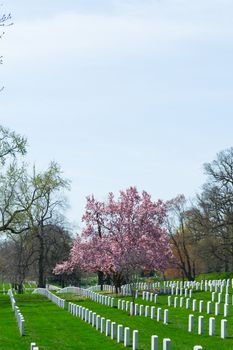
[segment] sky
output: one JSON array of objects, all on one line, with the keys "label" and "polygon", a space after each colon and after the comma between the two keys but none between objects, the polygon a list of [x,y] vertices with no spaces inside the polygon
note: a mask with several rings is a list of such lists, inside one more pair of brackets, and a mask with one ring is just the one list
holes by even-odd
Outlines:
[{"label": "sky", "polygon": [[3,55],[4,64],[0,66],[0,83],[4,88],[0,95],[0,124],[26,136],[29,144],[27,162],[44,171],[52,160],[60,164],[66,178],[71,179],[71,190],[67,195],[70,206],[67,215],[75,230],[79,229],[87,195],[94,194],[97,199],[105,200],[109,191],[116,193],[130,186],[149,192],[154,200],[160,199],[168,200],[182,193],[188,198],[193,198],[206,180],[202,163],[214,161],[217,153],[232,146],[233,124],[233,69],[233,24],[232,20],[233,2],[229,0],[166,0],[39,0],[5,0],[0,8],[1,13],[11,13],[15,25],[9,27],[0,42],[0,55]]}]

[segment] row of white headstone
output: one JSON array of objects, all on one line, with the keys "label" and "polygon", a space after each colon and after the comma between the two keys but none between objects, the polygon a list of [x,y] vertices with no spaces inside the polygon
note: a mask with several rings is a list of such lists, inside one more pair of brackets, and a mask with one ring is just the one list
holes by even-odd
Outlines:
[{"label": "row of white headstone", "polygon": [[97,285],[93,286],[92,286],[85,289],[92,291],[100,290],[101,289],[101,285]]},{"label": "row of white headstone", "polygon": [[12,307],[12,309],[15,313],[15,316],[17,320],[18,326],[20,333],[21,336],[25,335],[24,334],[24,318],[19,309],[14,298],[13,294],[11,289],[8,290],[8,295],[9,295]]},{"label": "row of white headstone", "polygon": [[86,297],[91,299],[96,302],[109,306],[114,307],[115,303],[115,299],[113,297],[104,295],[96,292],[90,291],[92,290],[76,287],[67,287],[60,290],[59,289],[58,293],[62,293],[67,292],[78,294]]},{"label": "row of white headstone", "polygon": [[[113,285],[103,285],[102,287],[103,291],[109,292],[110,293],[114,293],[115,289]],[[95,290],[97,290],[96,288]]]},{"label": "row of white headstone", "polygon": [[143,290],[148,290],[159,289],[160,293],[171,294],[178,294],[177,290],[188,289],[192,289],[203,291],[203,290],[212,292],[214,290],[216,293],[219,289],[222,294],[225,288],[225,291],[227,295],[230,287],[233,288],[233,279],[225,279],[223,280],[201,280],[200,282],[194,281],[168,281],[152,283],[145,283],[141,282],[137,283],[123,285],[120,290],[123,295],[130,294],[133,286],[134,289]]},{"label": "row of white headstone", "polygon": [[[117,325],[116,322],[112,322],[110,319],[106,319],[97,314],[91,310],[73,303],[68,303],[68,311],[73,315],[80,318],[86,322],[90,324],[102,333],[107,336],[111,336],[111,339],[116,339],[118,343],[123,342],[125,347],[130,346],[130,327],[124,327],[120,324]],[[139,333],[138,330],[133,330],[132,335],[132,350],[138,350],[138,337]],[[158,350],[158,336],[151,336],[151,350]],[[171,340],[168,338],[163,338],[163,350],[170,350],[170,346]]]},{"label": "row of white headstone", "polygon": [[[179,288],[174,286],[170,287],[163,286],[165,287],[161,288],[163,287],[160,287],[159,292],[160,294],[177,295],[188,297],[190,297],[191,299],[192,295],[193,289],[183,288]],[[129,290],[122,288],[121,290],[121,294],[124,295],[132,295],[132,292],[129,288]],[[221,295],[224,293],[227,295],[229,295],[229,289],[227,286],[225,292],[221,287],[219,295],[220,293]],[[212,288],[211,289],[211,285],[209,291],[213,293],[217,293],[218,292],[218,288],[217,285],[214,292]],[[137,296],[139,291],[137,288],[134,292],[137,298]],[[152,292],[145,291],[144,289],[143,293],[148,293],[150,294]],[[205,291],[208,291],[208,288],[205,288]],[[204,289],[200,288],[201,291],[204,291],[202,290]],[[196,288],[196,291],[198,291],[198,288]],[[155,291],[158,292],[158,290]]]},{"label": "row of white headstone", "polygon": [[[134,304],[133,302],[127,301],[123,299],[118,299],[117,308],[121,310],[130,311],[131,316],[132,315],[138,315],[147,317],[151,317],[152,319],[156,318],[158,322],[159,321],[162,320],[162,309],[160,308],[157,309],[157,313],[155,316],[155,307],[151,307],[148,305],[144,305]],[[81,288],[77,287],[67,287],[62,290],[62,292],[68,292],[80,294],[85,296],[86,297],[90,298],[96,302],[102,303],[104,305],[114,307],[114,298],[107,296]],[[164,324],[168,324],[168,311],[166,308],[164,311],[164,316],[163,318]],[[157,299],[157,294],[153,297]]]},{"label": "row of white headstone", "polygon": [[[157,319],[157,321],[161,321],[162,319],[162,308],[157,308],[157,312],[156,313],[156,308],[154,306],[144,305],[140,305],[136,303],[130,302],[123,299],[119,299],[118,302],[117,307],[119,310],[126,311],[130,311],[131,316],[132,315],[137,315],[142,316],[149,317],[152,319]],[[164,312],[163,322],[164,324],[168,324],[168,309],[165,309]]]},{"label": "row of white headstone", "polygon": [[[151,350],[158,350],[158,336],[154,335],[151,338]],[[171,346],[171,340],[168,338],[164,338],[163,341],[163,350],[170,350]],[[193,348],[193,350],[203,350],[202,346],[198,345],[195,345]]]},{"label": "row of white headstone", "polygon": [[[151,301],[152,302],[157,303],[157,299],[158,295],[157,293],[147,292],[148,291],[143,291],[142,294],[142,299],[147,301]],[[138,292],[137,294],[138,291],[136,291],[135,295],[136,293],[135,298],[139,297],[138,296]]]},{"label": "row of white headstone", "polygon": [[[167,303],[169,307],[173,306],[175,308],[179,307],[181,308],[185,307],[186,309],[190,309],[192,305],[192,311],[198,311],[201,313],[205,312],[204,309],[204,301],[199,299],[199,303],[196,299],[193,299],[191,304],[191,299],[187,298],[184,304],[184,299],[183,297],[177,298],[179,297],[174,297],[174,300],[171,299],[171,296],[168,296],[168,299]],[[207,300],[206,305],[206,313],[209,314],[214,313],[216,316],[220,314],[220,310],[221,304],[217,301],[214,305],[214,312],[212,312],[212,302]],[[223,313],[224,317],[227,317],[229,313],[229,304],[224,303],[223,308]]]},{"label": "row of white headstone", "polygon": [[[112,339],[117,338],[118,342],[121,339],[122,342],[124,338],[124,344],[129,344],[129,328],[125,326],[125,332],[123,338],[123,326],[119,324],[116,331],[115,321],[114,323],[109,320],[105,320],[105,318],[88,309],[78,305],[69,302],[68,311],[74,315],[84,320],[89,323],[94,327],[107,335],[111,335]],[[147,317],[155,318],[155,307],[151,307],[147,305],[139,305],[125,300],[119,299],[117,305],[118,309],[125,310],[130,309],[131,314],[144,316]],[[83,295],[90,298],[95,301],[110,306],[114,307],[114,298],[109,297],[83,288],[69,286],[59,292],[71,292]],[[158,336],[151,336],[151,350],[158,350]],[[169,338],[163,338],[163,350],[170,350],[170,346],[171,342]],[[133,333],[133,349],[136,349],[138,342],[138,331],[135,330]],[[164,324],[168,324],[168,311],[166,308],[164,311]],[[161,319],[161,313],[162,309],[158,307],[156,317],[159,322]],[[201,345],[197,345],[192,349],[197,350],[202,350]],[[157,295],[150,293],[150,299],[153,294],[153,298],[157,298]],[[105,290],[110,291],[105,285]]]},{"label": "row of white headstone", "polygon": [[[185,297],[187,297],[188,289],[191,294],[192,290],[201,291],[206,290],[204,291],[216,292],[220,291],[220,294],[224,292],[228,295],[230,286],[233,288],[233,280],[227,279],[229,280],[201,280],[200,282],[192,281],[169,281],[150,283],[145,283],[141,282],[132,284],[128,284],[121,286],[120,291],[122,295],[132,295],[132,288],[137,291],[159,289],[159,292],[165,294],[177,295],[181,295],[185,294]],[[112,293],[114,292],[114,286],[110,285],[103,285],[103,290]],[[99,284],[88,288],[84,290],[96,291],[101,289]],[[190,298],[193,295],[189,295]]]},{"label": "row of white headstone", "polygon": [[[162,309],[160,308],[157,309],[157,313],[155,316],[155,307],[151,307],[148,305],[144,305],[134,304],[133,302],[127,301],[123,299],[118,299],[118,301],[117,308],[121,310],[130,311],[131,316],[132,315],[138,315],[147,317],[151,317],[152,319],[156,318],[158,322],[159,321],[162,320]],[[105,304],[103,305],[114,307],[114,298],[107,296],[81,288],[77,287],[67,287],[62,290],[62,292],[70,292],[80,294],[92,299],[93,300],[100,303]],[[164,324],[168,324],[168,311],[166,308],[164,311],[164,316],[163,318]],[[154,298],[158,296],[156,295],[155,294]]]},{"label": "row of white headstone", "polygon": [[[112,322],[110,319],[106,319],[97,314],[91,310],[73,303],[68,303],[68,311],[73,315],[80,318],[86,322],[90,324],[102,333],[103,333],[107,336],[111,336],[111,339],[117,339],[118,343],[124,342],[124,346],[127,347],[130,345],[130,328],[126,326],[123,330],[123,325],[117,325],[116,322]],[[138,331],[134,329],[133,334],[133,344],[132,346],[133,350],[138,350]]]},{"label": "row of white headstone", "polygon": [[38,294],[44,295],[45,296],[60,307],[64,309],[65,307],[65,300],[58,297],[52,293],[48,290],[43,288],[36,288],[33,292],[33,293]]},{"label": "row of white headstone", "polygon": [[[226,319],[222,319],[221,322],[221,331],[220,336],[223,340],[224,339],[227,337],[227,321]],[[214,336],[215,334],[215,319],[214,317],[210,317],[209,320],[209,328],[208,332],[209,336]],[[198,319],[198,334],[200,335],[204,334],[204,316],[199,316]],[[194,330],[194,315],[192,314],[190,314],[188,320],[188,330],[189,332],[193,332]]]}]

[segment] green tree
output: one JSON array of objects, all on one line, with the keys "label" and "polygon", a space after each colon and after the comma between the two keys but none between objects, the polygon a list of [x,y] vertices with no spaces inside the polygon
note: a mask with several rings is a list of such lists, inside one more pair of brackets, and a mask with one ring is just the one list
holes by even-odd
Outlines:
[{"label": "green tree", "polygon": [[[61,213],[66,207],[66,201],[61,191],[69,189],[69,181],[63,178],[60,166],[56,163],[52,162],[46,171],[38,174],[34,171],[34,173],[28,188],[29,195],[26,196],[29,200],[27,213],[30,227],[33,231],[38,243],[38,287],[45,287],[46,281],[45,282],[46,260],[46,228],[51,225],[57,225],[62,222],[64,218]],[[34,193],[37,193],[37,198],[34,200],[32,206],[30,201]]]},{"label": "green tree", "polygon": [[27,142],[26,138],[18,134],[11,130],[0,125],[0,159],[1,165],[4,165],[8,159],[12,160],[12,158],[16,158],[17,155],[22,154],[20,155],[24,155],[26,154],[26,150]]},{"label": "green tree", "polygon": [[228,271],[233,269],[233,147],[217,153],[216,159],[211,162],[204,165],[205,171],[208,177],[202,192],[198,197],[198,205],[195,212],[195,219],[202,231],[204,237],[208,238],[209,246],[212,253],[218,261],[218,264],[221,270]]},{"label": "green tree", "polygon": [[[27,139],[0,125],[0,162],[1,166],[0,173],[0,232],[7,232],[18,233],[22,232],[22,225],[19,226],[20,219],[27,209],[25,205],[21,206],[21,198],[22,186],[25,180],[26,174],[26,169],[24,165],[19,166],[17,160],[18,157],[26,154]],[[30,201],[33,202],[34,198],[33,196]]]}]

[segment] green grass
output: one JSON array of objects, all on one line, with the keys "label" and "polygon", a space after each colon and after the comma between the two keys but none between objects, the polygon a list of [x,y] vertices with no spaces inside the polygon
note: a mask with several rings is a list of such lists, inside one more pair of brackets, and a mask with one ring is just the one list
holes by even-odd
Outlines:
[{"label": "green grass", "polygon": [[211,272],[213,273],[201,274],[196,277],[196,281],[207,280],[211,280],[228,279],[233,277],[233,276],[232,272]]},{"label": "green grass", "polygon": [[[16,301],[25,319],[25,335],[22,340],[24,343],[36,342],[41,350],[55,350],[83,349],[87,350],[100,349],[104,349],[108,350],[124,348],[109,338],[101,334],[89,325],[79,319],[72,316],[65,310],[61,309],[44,297],[39,295],[29,295],[25,294],[16,297]],[[3,349],[5,350],[11,350],[14,348],[9,346]],[[28,349],[29,347],[24,345],[23,349]]]},{"label": "green grass", "polygon": [[[220,338],[220,321],[223,317],[223,315],[215,316],[213,314],[207,315],[205,312],[201,314],[204,315],[204,335],[197,335],[197,319],[200,314],[199,312],[193,312],[184,308],[169,308],[169,324],[165,325],[160,321],[152,320],[143,316],[129,316],[128,312],[119,310],[115,308],[111,308],[87,299],[78,297],[79,298],[75,301],[75,296],[65,295],[65,293],[61,296],[71,301],[88,308],[103,317],[110,319],[118,324],[122,324],[124,327],[128,326],[132,330],[137,329],[139,332],[139,343],[140,349],[150,349],[150,341],[152,335],[159,335],[159,345],[162,349],[162,338],[170,338],[172,342],[172,350],[192,350],[194,345],[202,345],[205,350],[219,349],[224,350],[233,349],[233,331],[232,316],[227,318],[228,320],[228,331],[229,337],[224,340]],[[160,307],[163,309],[167,308],[167,296],[158,296],[158,302],[156,305],[152,302],[145,301],[140,298],[137,299],[136,303],[153,306]],[[213,337],[208,336],[208,318],[214,316],[216,320],[216,335]],[[195,315],[195,329],[193,333],[188,333],[188,315],[191,313]],[[210,299],[210,293],[198,292],[195,292],[193,298],[206,301]],[[229,314],[233,314],[233,308],[230,304],[229,309]],[[131,298],[123,298],[131,301]],[[221,307],[223,314],[223,303]]]},{"label": "green grass", "polygon": [[[20,337],[16,320],[10,304],[9,296],[0,294],[0,349],[5,350],[11,350],[15,349],[19,350],[28,349],[31,342],[36,342],[41,350],[67,350],[76,349],[85,350],[102,349],[107,350],[124,348],[123,344],[119,344],[99,332],[95,328],[76,317],[73,316],[66,310],[61,309],[46,298],[35,294],[27,293],[15,296],[16,301],[25,319],[25,336]],[[130,327],[131,333],[136,328],[139,332],[139,350],[150,350],[151,335],[159,335],[159,348],[162,349],[162,342],[163,338],[170,338],[172,343],[171,350],[192,350],[194,345],[202,345],[204,350],[228,350],[233,349],[233,306],[229,304],[228,331],[228,338],[223,340],[220,337],[220,321],[223,317],[223,303],[221,303],[221,315],[215,316],[212,314],[208,315],[204,311],[204,335],[197,335],[197,319],[200,314],[184,308],[167,307],[167,296],[159,295],[157,304],[143,300],[140,296],[135,303],[160,307],[169,309],[169,324],[165,325],[160,321],[152,320],[143,316],[131,316],[125,311],[118,310],[95,302],[89,299],[69,293],[57,294],[69,301],[73,302],[88,308],[99,315],[124,326]],[[213,338],[208,336],[208,318],[214,316],[216,320],[216,334]],[[204,305],[206,308],[206,301],[211,299],[211,292],[193,292],[193,299],[204,300]],[[188,333],[188,315],[191,313],[195,315],[195,329],[193,333]],[[131,297],[123,298],[131,301]]]},{"label": "green grass", "polygon": [[0,285],[0,292],[1,294],[4,290],[7,294],[8,289],[12,288],[11,287],[11,284],[7,282],[1,282]]},{"label": "green grass", "polygon": [[1,294],[0,299],[0,349],[5,350],[11,350],[15,349],[20,350],[30,348],[25,346],[25,342],[21,341],[15,317],[10,304],[9,297]]}]

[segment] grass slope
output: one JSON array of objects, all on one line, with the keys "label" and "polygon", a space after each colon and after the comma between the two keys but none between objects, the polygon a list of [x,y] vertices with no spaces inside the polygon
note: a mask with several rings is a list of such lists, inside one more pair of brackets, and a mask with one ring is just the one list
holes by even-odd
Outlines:
[{"label": "grass slope", "polygon": [[[184,308],[169,308],[169,324],[165,325],[160,321],[152,320],[143,316],[129,316],[128,312],[108,307],[90,300],[78,297],[76,301],[74,296],[64,294],[61,296],[71,301],[88,308],[103,317],[110,319],[118,324],[121,324],[125,327],[130,327],[131,330],[137,329],[139,332],[139,348],[145,350],[150,349],[151,335],[159,335],[159,348],[162,349],[162,338],[170,338],[172,342],[172,350],[188,350],[193,349],[194,345],[202,345],[205,350],[219,349],[224,350],[233,349],[233,324],[232,320],[233,306],[229,305],[229,313],[230,317],[227,317],[228,321],[228,339],[220,339],[220,322],[223,318],[223,304],[221,304],[221,315],[215,316],[212,314],[208,315],[205,313],[193,312]],[[136,303],[153,306],[160,307],[163,309],[167,308],[167,296],[159,296],[156,306],[153,302],[143,301],[141,297],[137,299]],[[213,337],[208,336],[208,323],[209,317],[215,317],[216,321],[216,335]],[[204,315],[204,335],[197,335],[197,320],[199,315]],[[193,293],[193,299],[203,300],[206,305],[206,301],[211,299],[210,293],[198,292],[200,293]],[[194,314],[195,320],[195,328],[193,333],[188,333],[188,316],[190,313]],[[132,300],[129,298],[123,298],[126,300]]]},{"label": "grass slope", "polygon": [[[123,346],[113,342],[110,338],[100,334],[100,333],[84,322],[72,316],[65,310],[61,309],[44,297],[39,295],[26,295],[16,296],[16,301],[25,319],[25,335],[23,341],[27,341],[28,345],[32,341],[36,342],[41,350],[66,350],[77,349],[84,350],[103,349],[110,350],[123,348]],[[14,348],[7,347],[3,350],[13,349]],[[28,349],[29,347],[24,347],[24,349]]]},{"label": "grass slope", "polygon": [[[0,294],[0,350],[11,350],[15,349],[19,350],[28,349],[31,342],[36,342],[41,350],[65,350],[78,349],[82,350],[99,349],[124,349],[123,344],[119,344],[102,334],[90,325],[68,313],[67,310],[60,309],[54,304],[43,296],[31,294],[18,295],[14,297],[25,319],[25,337],[20,337],[15,317],[10,305],[9,296]],[[184,308],[169,308],[169,324],[165,325],[160,321],[152,320],[143,316],[129,316],[128,312],[111,308],[84,298],[69,294],[64,294],[60,297],[64,297],[68,300],[88,308],[99,315],[124,326],[130,327],[131,333],[136,328],[139,332],[139,350],[150,350],[151,335],[159,335],[159,348],[162,349],[162,339],[169,337],[172,342],[171,350],[192,350],[194,345],[201,344],[204,350],[228,350],[233,349],[233,324],[232,320],[233,310],[233,306],[229,304],[228,331],[228,338],[224,340],[220,338],[220,321],[223,317],[223,303],[221,303],[221,315],[217,316],[203,312],[205,320],[204,327],[204,335],[197,335],[197,319],[200,314]],[[167,306],[167,296],[160,295],[156,306],[153,302],[143,301],[141,297],[136,300],[137,304],[154,305],[156,308],[161,307],[163,311]],[[208,336],[208,318],[214,316],[216,319],[216,334],[213,338]],[[192,299],[203,300],[206,308],[206,302],[211,299],[211,293],[207,292],[194,292]],[[195,315],[195,329],[193,333],[188,333],[187,329],[188,325],[188,316],[191,312]],[[131,301],[130,297],[126,298]],[[214,305],[212,302],[212,309]]]}]

